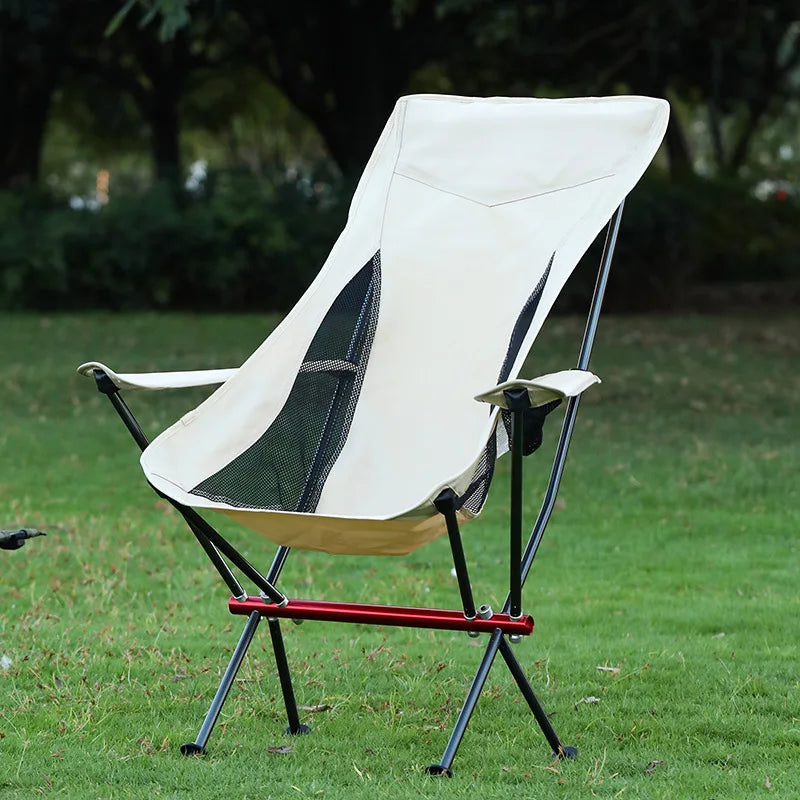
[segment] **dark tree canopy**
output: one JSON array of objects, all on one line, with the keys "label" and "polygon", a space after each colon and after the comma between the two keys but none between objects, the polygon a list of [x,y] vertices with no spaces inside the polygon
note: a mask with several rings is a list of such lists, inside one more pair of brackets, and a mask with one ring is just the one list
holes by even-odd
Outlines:
[{"label": "dark tree canopy", "polygon": [[[662,155],[626,209],[626,259],[616,265],[618,309],[668,307],[695,280],[782,280],[796,269],[798,246],[796,218],[800,187],[800,7],[795,0],[607,0],[291,0],[0,0],[0,96],[4,123],[0,128],[0,304],[7,308],[149,307],[289,308],[322,263],[345,215],[349,180],[360,172],[398,96],[414,91],[467,95],[558,96],[645,94],[668,97],[673,109]],[[565,307],[577,308],[585,288],[577,284]],[[648,264],[649,280],[641,280],[641,264]]]},{"label": "dark tree canopy", "polygon": [[[180,175],[181,131],[188,106],[192,125],[213,130],[247,100],[237,97],[226,104],[202,101],[203,83],[215,74],[252,75],[254,70],[277,88],[317,129],[335,162],[347,173],[360,171],[397,96],[412,91],[443,91],[461,94],[581,95],[627,92],[679,99],[665,142],[672,172],[692,172],[693,162],[684,109],[703,110],[716,170],[728,174],[740,171],[764,122],[777,116],[789,98],[796,97],[800,57],[800,11],[795,0],[690,0],[630,2],[583,0],[297,0],[287,4],[245,0],[119,0],[118,6],[102,0],[0,0],[0,100],[8,123],[0,131],[0,186],[32,184],[38,180],[41,148],[55,91],[69,98],[93,95],[91,106],[105,108],[108,135],[146,135],[156,176]],[[133,107],[141,124],[129,118]]]},{"label": "dark tree canopy", "polygon": [[34,0],[28,1],[0,0],[0,107],[3,111],[4,123],[0,128],[0,187],[33,185],[38,179],[42,146],[53,94],[63,77],[65,64],[77,42],[84,38],[101,37],[102,29],[91,23],[99,18],[98,2],[71,0]]},{"label": "dark tree canopy", "polygon": [[397,97],[407,91],[410,79],[414,72],[440,53],[442,45],[452,39],[457,26],[437,17],[435,0],[423,0],[409,4],[406,13],[397,13],[391,0],[331,0],[321,3],[310,0],[298,0],[290,4],[240,2],[236,7],[245,26],[243,41],[249,56],[285,94],[318,128],[336,162],[346,172],[362,169]]}]

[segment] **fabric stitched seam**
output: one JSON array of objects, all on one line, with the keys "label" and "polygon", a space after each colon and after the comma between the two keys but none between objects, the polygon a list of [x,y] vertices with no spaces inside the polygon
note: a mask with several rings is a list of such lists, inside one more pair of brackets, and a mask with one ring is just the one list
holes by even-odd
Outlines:
[{"label": "fabric stitched seam", "polygon": [[402,151],[407,105],[406,101],[403,101],[402,108],[402,118],[398,121],[399,133],[399,141],[392,171],[387,187],[386,194],[379,232],[378,241],[378,251],[382,250],[383,243],[382,239],[391,191],[394,178],[397,173],[396,168]]},{"label": "fabric stitched seam", "polygon": [[528,195],[510,200],[493,203],[487,203],[471,198],[467,196],[435,185],[397,170],[396,168],[393,174],[424,185],[434,190],[464,199],[465,200],[486,207],[492,208],[511,204],[580,187],[602,180],[615,177],[617,173],[612,173],[594,178],[575,184]]}]

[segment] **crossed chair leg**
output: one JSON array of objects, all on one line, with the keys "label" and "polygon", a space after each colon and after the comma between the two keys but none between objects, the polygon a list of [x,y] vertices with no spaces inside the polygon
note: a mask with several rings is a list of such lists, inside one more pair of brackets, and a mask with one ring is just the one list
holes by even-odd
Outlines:
[{"label": "crossed chair leg", "polygon": [[[261,619],[260,611],[252,611],[249,616],[233,654],[223,676],[195,741],[181,745],[181,753],[186,756],[205,755],[208,741],[248,649],[254,637]],[[289,723],[285,733],[292,735],[306,734],[310,732],[310,727],[300,722],[279,621],[275,619],[268,619],[268,622],[278,674]]]},{"label": "crossed chair leg", "polygon": [[[249,598],[228,571],[222,573],[235,593],[228,607],[235,614],[248,614],[247,622],[195,741],[182,745],[181,752],[185,755],[205,754],[208,740],[262,617],[267,617],[277,669],[289,723],[286,733],[293,735],[308,733],[310,729],[300,722],[278,617],[310,618],[419,627],[462,629],[477,637],[481,631],[490,633],[490,639],[441,761],[426,768],[427,774],[451,776],[453,762],[496,656],[500,652],[552,749],[556,758],[575,758],[576,748],[564,747],[549,721],[507,640],[507,634],[516,639],[533,632],[533,618],[522,615],[520,594],[524,582],[521,546],[521,485],[512,489],[511,588],[502,613],[495,615],[487,605],[476,611],[456,514],[456,494],[447,488],[435,500],[436,508],[445,516],[464,612],[307,601],[289,601],[275,586],[288,554],[288,548],[280,548],[265,579],[197,514],[183,507],[178,507],[200,541],[208,546],[209,555],[219,547],[263,586],[261,598]],[[512,477],[520,477],[522,463],[521,424],[515,412],[511,430],[515,445],[512,450]],[[527,565],[533,556],[530,545],[524,561]]]},{"label": "crossed chair leg", "polygon": [[426,769],[427,774],[452,777],[452,764],[490,671],[496,655],[499,650],[541,729],[552,749],[554,758],[574,759],[577,755],[577,748],[563,745],[543,709],[506,638],[498,629],[492,634],[463,706],[460,711],[444,753],[439,763],[430,765]]}]

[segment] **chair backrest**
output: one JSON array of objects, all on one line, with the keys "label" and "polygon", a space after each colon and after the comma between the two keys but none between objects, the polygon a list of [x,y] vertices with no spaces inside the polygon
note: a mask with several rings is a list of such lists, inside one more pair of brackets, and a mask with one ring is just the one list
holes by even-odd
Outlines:
[{"label": "chair backrest", "polygon": [[514,378],[560,290],[584,252],[651,162],[667,127],[668,103],[653,98],[623,97],[558,100],[494,98],[486,99],[422,95],[399,99],[357,187],[346,226],[317,278],[287,317],[232,378],[201,405],[161,435],[144,453],[141,462],[151,482],[168,493],[175,488],[209,507],[315,512],[324,515],[387,519],[422,508],[445,484],[463,492],[492,434],[497,416],[472,398],[501,379]]}]

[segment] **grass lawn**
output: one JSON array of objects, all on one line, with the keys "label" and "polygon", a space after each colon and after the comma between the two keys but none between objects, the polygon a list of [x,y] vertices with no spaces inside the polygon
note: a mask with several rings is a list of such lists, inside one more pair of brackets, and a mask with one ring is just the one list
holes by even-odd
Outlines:
[{"label": "grass lawn", "polygon": [[[515,649],[562,739],[581,751],[576,762],[551,763],[547,746],[499,657],[457,758],[452,780],[426,778],[421,770],[440,756],[485,642],[459,634],[318,623],[283,627],[302,716],[314,729],[310,736],[289,740],[265,626],[260,630],[203,759],[184,759],[177,746],[194,737],[244,620],[228,615],[226,589],[176,515],[143,484],[135,446],[105,399],[73,371],[82,360],[99,359],[122,371],[235,366],[259,343],[274,319],[256,316],[90,315],[4,316],[0,354],[0,527],[35,526],[49,533],[16,552],[0,552],[0,798],[406,798],[709,798],[800,797],[800,324],[796,316],[603,318],[592,367],[604,380],[583,402],[558,505],[526,588],[525,606],[536,618],[537,630]],[[447,544],[443,539],[405,558],[350,558],[295,552],[288,562],[281,585],[295,596],[459,607]],[[485,514],[463,531],[478,601],[501,606],[506,578],[507,464],[502,460]],[[559,317],[548,326],[530,360],[530,376],[574,365],[582,323]],[[203,396],[192,391],[126,397],[149,431],[165,427]],[[550,421],[544,448],[527,461],[527,522],[535,517],[559,423]],[[273,548],[254,534],[223,523],[222,531],[266,569]]]}]

